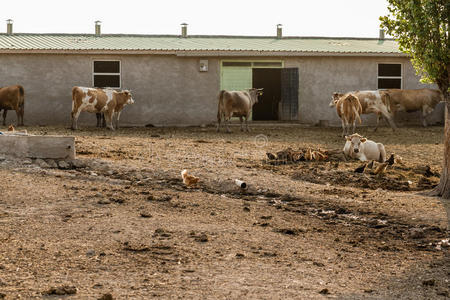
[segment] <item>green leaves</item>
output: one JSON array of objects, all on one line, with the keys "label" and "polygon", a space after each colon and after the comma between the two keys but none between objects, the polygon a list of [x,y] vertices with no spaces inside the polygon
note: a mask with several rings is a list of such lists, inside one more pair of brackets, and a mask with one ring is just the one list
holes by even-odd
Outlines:
[{"label": "green leaves", "polygon": [[446,0],[387,0],[389,15],[380,17],[381,27],[386,29],[386,32],[392,36],[398,42],[400,50],[411,56],[412,63],[416,70],[417,74],[422,76],[421,82],[433,82],[437,84],[448,100],[449,79],[450,49],[449,26],[450,28],[450,1]]}]

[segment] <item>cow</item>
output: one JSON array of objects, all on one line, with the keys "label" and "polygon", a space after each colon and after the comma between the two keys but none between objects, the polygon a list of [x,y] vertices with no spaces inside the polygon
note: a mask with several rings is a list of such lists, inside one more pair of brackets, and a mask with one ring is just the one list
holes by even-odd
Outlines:
[{"label": "cow", "polygon": [[6,126],[6,118],[8,110],[15,110],[17,117],[17,126],[24,126],[23,118],[24,114],[24,88],[20,85],[14,85],[12,86],[4,87],[0,88],[0,112],[3,108],[3,126]]},{"label": "cow", "polygon": [[353,91],[345,94],[337,93],[333,93],[332,99],[329,105],[331,107],[335,106],[337,101],[343,96],[350,93],[357,97],[361,104],[362,110],[362,114],[366,114],[375,113],[377,116],[377,123],[374,132],[378,128],[381,117],[383,117],[389,124],[394,132],[397,128],[393,119],[393,115],[391,109],[389,98],[385,91]]},{"label": "cow", "polygon": [[258,97],[262,95],[263,89],[253,88],[246,91],[231,91],[221,90],[218,95],[218,108],[217,119],[218,121],[217,130],[218,133],[220,129],[221,120],[223,119],[228,133],[231,132],[228,126],[229,121],[231,117],[239,117],[241,125],[241,131],[244,131],[243,124],[243,117],[245,117],[246,130],[249,131],[248,123],[248,119],[251,113],[253,105],[258,102]]},{"label": "cow", "polygon": [[112,89],[106,89],[82,87],[76,86],[72,88],[72,113],[71,111],[72,124],[71,129],[77,129],[77,121],[80,114],[83,111],[94,113],[104,113],[107,127],[112,130],[119,128],[119,121],[120,115],[124,107],[128,104],[134,104],[130,90],[117,91]]},{"label": "cow", "polygon": [[421,113],[421,118],[423,126],[426,127],[427,125],[426,117],[433,112],[434,108],[440,101],[444,101],[442,93],[438,90],[424,88],[422,89],[409,90],[395,89],[389,89],[384,92],[389,96],[389,100],[391,104],[391,108],[394,112],[399,111],[411,112],[420,111]]},{"label": "cow", "polygon": [[337,113],[341,119],[342,123],[342,130],[343,128],[342,136],[350,133],[350,126],[352,126],[352,133],[356,132],[355,131],[356,119],[361,125],[361,120],[360,116],[362,109],[360,102],[353,94],[349,93],[349,94],[344,95],[340,98],[339,98],[335,104]]},{"label": "cow", "polygon": [[386,153],[384,145],[367,139],[360,135],[356,133],[349,136],[345,136],[346,140],[343,150],[345,156],[360,160],[361,161],[375,160],[379,162],[384,163],[386,159]]}]

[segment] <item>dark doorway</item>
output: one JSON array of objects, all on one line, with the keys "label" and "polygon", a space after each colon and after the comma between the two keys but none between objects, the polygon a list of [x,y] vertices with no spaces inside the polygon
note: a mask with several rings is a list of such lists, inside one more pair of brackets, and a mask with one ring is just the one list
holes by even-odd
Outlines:
[{"label": "dark doorway", "polygon": [[253,106],[252,115],[252,120],[279,120],[279,104],[281,100],[281,69],[273,68],[254,68],[252,71],[253,80],[252,84],[254,88],[264,88],[263,95],[259,97],[259,102]]}]

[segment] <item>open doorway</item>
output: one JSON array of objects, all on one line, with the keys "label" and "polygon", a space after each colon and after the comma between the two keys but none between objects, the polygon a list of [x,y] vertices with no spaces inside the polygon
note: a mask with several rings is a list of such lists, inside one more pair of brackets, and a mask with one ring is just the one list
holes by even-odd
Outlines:
[{"label": "open doorway", "polygon": [[252,84],[254,88],[264,88],[263,95],[259,97],[259,102],[253,106],[252,115],[253,120],[279,120],[279,104],[281,100],[281,68],[255,68],[251,71],[253,72],[252,77]]},{"label": "open doorway", "polygon": [[253,106],[253,120],[298,120],[298,101],[299,77],[298,68],[253,68],[252,73],[252,84],[254,88],[264,88],[263,95],[259,97],[259,102]]}]

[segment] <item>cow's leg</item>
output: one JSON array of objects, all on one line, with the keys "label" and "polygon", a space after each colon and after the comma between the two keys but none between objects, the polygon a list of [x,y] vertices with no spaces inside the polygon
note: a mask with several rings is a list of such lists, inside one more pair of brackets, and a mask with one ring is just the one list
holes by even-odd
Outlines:
[{"label": "cow's leg", "polygon": [[249,116],[248,114],[245,118],[245,123],[247,132],[250,132],[250,130],[248,126],[248,120]]},{"label": "cow's leg", "polygon": [[23,126],[24,126],[24,103],[19,107],[20,119],[20,124],[18,125]]},{"label": "cow's leg", "polygon": [[226,126],[226,131],[227,133],[231,133],[231,130],[229,128],[229,123],[231,118],[231,114],[226,114],[224,118],[224,122]]},{"label": "cow's leg", "polygon": [[77,126],[77,121],[81,111],[79,110],[75,112],[73,110],[71,114],[72,122],[71,129],[74,130],[78,129]]},{"label": "cow's leg", "polygon": [[243,131],[244,131],[243,124],[243,116],[238,117],[240,118],[240,130]]},{"label": "cow's leg", "polygon": [[114,111],[110,110],[106,111],[105,110],[104,115],[106,120],[107,128],[109,128],[111,130],[115,130],[112,123],[113,119]]},{"label": "cow's leg", "polygon": [[116,118],[115,116],[116,122],[115,126],[117,130],[119,127],[119,121],[121,113],[121,110],[120,112],[116,112]]},{"label": "cow's leg", "polygon": [[217,127],[216,131],[219,132],[220,130],[221,121],[221,117],[219,116],[218,115],[218,120]]},{"label": "cow's leg", "polygon": [[6,126],[6,119],[7,113],[7,109],[3,109],[3,126]]},{"label": "cow's leg", "polygon": [[352,134],[355,133],[356,124],[356,120],[354,120],[352,124]]},{"label": "cow's leg", "polygon": [[398,128],[393,120],[393,114],[390,113],[385,109],[380,112],[384,118],[389,124],[393,131],[394,131]]},{"label": "cow's leg", "polygon": [[422,109],[421,120],[424,127],[427,127],[427,122],[426,118],[429,113],[429,110],[427,105],[423,105],[425,106],[422,106]]},{"label": "cow's leg", "polygon": [[377,122],[375,127],[373,131],[374,132],[376,132],[379,126],[380,120],[382,117],[383,116],[379,113],[377,113]]},{"label": "cow's leg", "polygon": [[220,106],[217,114],[217,127],[216,131],[219,132],[221,123],[221,120],[223,115],[221,111],[220,110]]},{"label": "cow's leg", "polygon": [[102,114],[100,113],[96,113],[97,124],[96,127],[101,127],[102,123],[101,125],[102,121]]},{"label": "cow's leg", "polygon": [[18,108],[14,111],[16,111],[17,121],[17,126],[21,126],[21,119],[20,108]]},{"label": "cow's leg", "polygon": [[342,136],[343,138],[346,134],[346,125],[344,120],[342,119],[341,118],[342,126],[342,131],[343,129],[341,137]]}]

